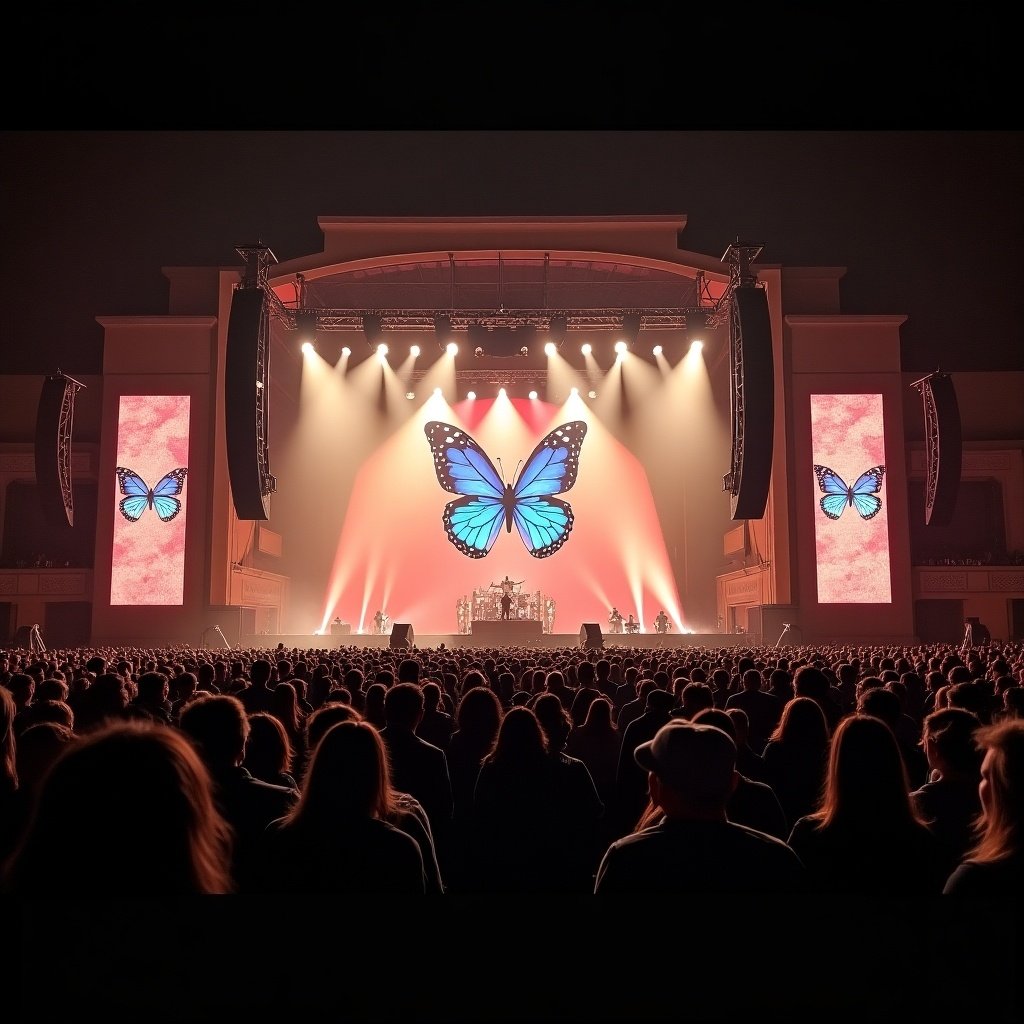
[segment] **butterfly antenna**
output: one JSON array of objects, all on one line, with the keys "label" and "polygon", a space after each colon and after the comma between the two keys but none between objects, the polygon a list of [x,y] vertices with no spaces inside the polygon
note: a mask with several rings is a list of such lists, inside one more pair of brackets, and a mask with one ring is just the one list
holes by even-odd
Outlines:
[{"label": "butterfly antenna", "polygon": [[505,482],[505,476],[501,458],[497,457],[496,459],[503,478],[503,482]]}]

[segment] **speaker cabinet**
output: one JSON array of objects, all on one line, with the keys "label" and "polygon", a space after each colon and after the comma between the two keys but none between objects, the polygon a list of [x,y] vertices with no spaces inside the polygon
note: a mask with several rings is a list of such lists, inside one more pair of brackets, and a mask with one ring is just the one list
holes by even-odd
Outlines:
[{"label": "speaker cabinet", "polygon": [[35,438],[35,470],[37,490],[42,514],[48,526],[57,530],[66,530],[73,525],[74,516],[70,476],[70,450],[74,395],[77,388],[71,380],[59,375],[45,378],[38,403]]},{"label": "speaker cabinet", "polygon": [[261,464],[266,442],[268,397],[265,392],[270,382],[262,379],[266,369],[267,315],[262,287],[235,289],[232,298],[228,327],[225,368],[225,422],[229,478],[236,513],[241,520],[265,520],[269,518],[264,495],[265,468]]},{"label": "speaker cabinet", "polygon": [[762,519],[767,504],[772,468],[774,436],[774,364],[770,316],[765,289],[754,286],[742,286],[734,289],[732,300],[732,367],[733,451],[730,489],[732,496],[731,518],[735,520]]},{"label": "speaker cabinet", "polygon": [[603,649],[603,640],[601,627],[599,623],[590,622],[586,622],[581,625],[579,640],[580,648],[587,649]]},{"label": "speaker cabinet", "polygon": [[947,374],[935,373],[923,382],[922,394],[924,406],[926,445],[925,525],[947,526],[951,523],[957,499],[962,469],[962,430],[957,398],[951,379]]},{"label": "speaker cabinet", "polygon": [[393,623],[389,644],[390,649],[405,648],[409,648],[413,647],[415,642],[413,626],[409,623],[397,623]]}]

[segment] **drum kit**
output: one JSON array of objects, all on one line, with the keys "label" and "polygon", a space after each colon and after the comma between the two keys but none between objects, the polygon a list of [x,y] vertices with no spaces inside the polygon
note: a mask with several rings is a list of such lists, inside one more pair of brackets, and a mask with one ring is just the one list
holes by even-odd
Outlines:
[{"label": "drum kit", "polygon": [[[470,597],[460,607],[465,608],[469,615],[461,613],[459,625],[460,632],[469,632],[471,621],[499,621],[502,617],[502,593],[500,589],[487,586],[474,588]],[[511,595],[512,602],[509,615],[510,620],[524,620],[541,621],[544,625],[544,632],[551,632],[554,615],[554,601],[538,590],[533,592],[516,592]]]}]

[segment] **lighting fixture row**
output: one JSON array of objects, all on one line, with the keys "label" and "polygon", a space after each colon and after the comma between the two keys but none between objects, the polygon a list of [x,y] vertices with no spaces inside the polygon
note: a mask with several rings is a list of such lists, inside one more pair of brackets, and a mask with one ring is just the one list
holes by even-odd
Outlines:
[{"label": "lighting fixture row", "polygon": [[[629,350],[629,346],[624,340],[615,343],[614,349],[617,355],[623,357]],[[379,358],[384,359],[389,353],[389,346],[385,343],[381,343],[376,346],[376,352]],[[559,348],[549,341],[545,346],[545,354],[549,356],[555,355]],[[458,354],[459,348],[456,342],[450,342],[447,346],[447,353],[453,356]],[[315,351],[314,342],[304,341],[301,348],[304,353]],[[583,343],[580,349],[581,353],[585,356],[592,354],[592,347],[590,343]],[[421,347],[415,344],[410,347],[409,354],[416,359],[421,353]],[[663,354],[663,345],[657,344],[652,347],[651,354],[657,357]],[[696,340],[691,343],[690,350],[699,350],[703,348],[703,342]],[[345,345],[341,351],[343,356],[347,357],[351,355],[351,348]],[[475,352],[477,358],[486,354],[483,349],[478,347]],[[522,355],[528,355],[528,350],[525,346],[522,351]]]}]

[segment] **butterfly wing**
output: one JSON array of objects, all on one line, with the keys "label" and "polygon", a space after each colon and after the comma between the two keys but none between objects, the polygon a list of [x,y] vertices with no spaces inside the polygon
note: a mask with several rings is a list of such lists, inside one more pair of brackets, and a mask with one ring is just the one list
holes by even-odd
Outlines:
[{"label": "butterfly wing", "polygon": [[503,482],[486,454],[475,439],[458,427],[439,421],[429,421],[424,428],[432,452],[435,472],[439,483],[445,490],[463,496],[445,506],[442,519],[448,540],[462,553],[473,558],[483,558],[492,547],[505,520],[502,498],[505,491]]},{"label": "butterfly wing", "polygon": [[849,503],[849,489],[844,481],[835,471],[828,467],[815,464],[813,468],[818,480],[819,488],[825,495],[820,501],[820,506],[828,518],[838,520]]},{"label": "butterfly wing", "polygon": [[875,492],[880,490],[885,470],[885,466],[875,466],[864,473],[858,478],[851,489],[851,493],[854,506],[862,518],[866,520],[873,518],[881,510],[882,502]]},{"label": "butterfly wing", "polygon": [[147,484],[134,470],[124,467],[116,467],[116,472],[120,492],[127,496],[119,502],[119,509],[124,518],[131,522],[137,522],[149,505],[149,489]]},{"label": "butterfly wing", "polygon": [[446,504],[442,518],[448,540],[462,553],[472,558],[482,558],[489,552],[495,541],[505,520],[502,501],[489,496],[465,496]]},{"label": "butterfly wing", "polygon": [[188,468],[179,467],[166,474],[153,489],[153,505],[160,519],[165,522],[169,522],[177,516],[181,508],[181,503],[175,495],[181,494]]},{"label": "butterfly wing", "polygon": [[563,545],[572,529],[574,518],[570,504],[551,496],[570,490],[576,481],[582,444],[588,427],[584,421],[570,421],[557,427],[547,434],[535,448],[515,484],[513,518],[520,536],[532,556],[542,558],[551,555]]},{"label": "butterfly wing", "polygon": [[577,479],[581,447],[587,431],[587,424],[582,421],[570,421],[555,428],[542,439],[530,456],[516,482],[514,490],[517,499],[562,493],[572,488]]},{"label": "butterfly wing", "polygon": [[513,512],[513,518],[523,543],[534,557],[543,558],[552,554],[563,545],[572,529],[574,517],[570,504],[551,496],[517,498]]},{"label": "butterfly wing", "polygon": [[437,421],[429,421],[424,428],[433,456],[435,472],[440,485],[449,492],[462,495],[481,496],[500,500],[504,491],[504,484],[490,460],[478,443],[468,433],[453,425]]}]

